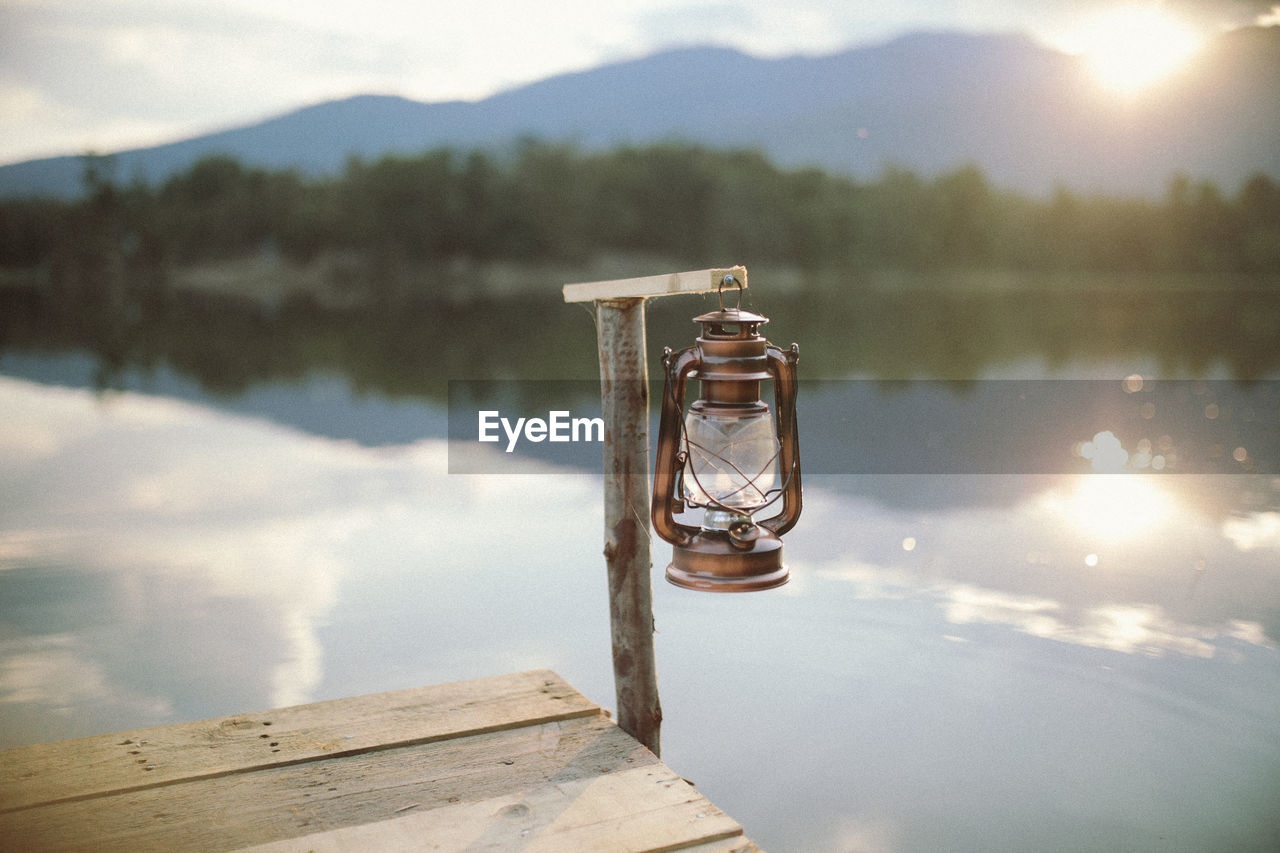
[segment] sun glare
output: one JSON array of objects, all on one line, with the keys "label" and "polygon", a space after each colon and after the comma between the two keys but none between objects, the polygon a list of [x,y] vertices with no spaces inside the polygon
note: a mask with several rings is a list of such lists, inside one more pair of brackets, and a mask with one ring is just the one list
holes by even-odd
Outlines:
[{"label": "sun glare", "polygon": [[1077,45],[1100,82],[1109,89],[1124,94],[1133,94],[1147,87],[1176,70],[1201,46],[1203,39],[1193,31],[1160,9],[1156,4],[1117,6],[1090,20],[1078,34]]},{"label": "sun glare", "polygon": [[1081,529],[1108,540],[1124,540],[1146,532],[1169,519],[1171,510],[1170,499],[1155,483],[1138,475],[1090,475],[1081,479],[1074,490],[1067,498],[1063,507],[1068,517]]}]

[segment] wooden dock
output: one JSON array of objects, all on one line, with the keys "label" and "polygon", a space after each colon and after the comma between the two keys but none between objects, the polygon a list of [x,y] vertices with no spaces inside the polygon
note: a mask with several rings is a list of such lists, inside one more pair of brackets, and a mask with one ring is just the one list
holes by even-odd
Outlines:
[{"label": "wooden dock", "polygon": [[695,851],[699,853],[745,853],[759,849],[743,837],[741,826],[614,724],[599,708],[549,670],[548,669],[0,751],[0,850],[9,851],[83,850],[88,851],[399,851]]}]

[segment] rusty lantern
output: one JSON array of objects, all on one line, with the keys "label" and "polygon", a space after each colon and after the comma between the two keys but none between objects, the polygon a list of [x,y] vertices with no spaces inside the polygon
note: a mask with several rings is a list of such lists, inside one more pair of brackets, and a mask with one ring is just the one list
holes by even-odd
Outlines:
[{"label": "rusty lantern", "polygon": [[[798,344],[785,351],[768,342],[758,331],[769,318],[740,309],[742,284],[728,275],[720,285],[720,309],[692,319],[702,327],[695,345],[674,353],[668,347],[663,354],[665,378],[651,517],[655,531],[673,546],[673,559],[665,574],[671,583],[685,588],[722,592],[754,591],[777,587],[789,581],[789,570],[783,562],[781,537],[795,525],[803,507],[797,434],[795,365],[798,359]],[[685,388],[688,377],[700,380],[701,395],[685,409]],[[700,527],[675,520],[690,506],[704,510]],[[760,398],[760,382],[773,379],[775,412]],[[739,307],[724,308],[723,288],[738,286]],[[779,513],[758,521],[753,517],[782,498]]]}]

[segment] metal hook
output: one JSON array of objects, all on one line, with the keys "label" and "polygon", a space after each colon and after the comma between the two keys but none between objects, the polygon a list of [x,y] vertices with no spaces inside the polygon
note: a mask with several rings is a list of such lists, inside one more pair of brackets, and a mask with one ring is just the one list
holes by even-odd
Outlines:
[{"label": "metal hook", "polygon": [[737,292],[738,300],[737,304],[733,310],[740,311],[743,288],[742,284],[731,272],[723,277],[717,289],[718,298],[721,312],[725,311],[723,300],[723,288],[730,284],[736,285],[738,289]]}]

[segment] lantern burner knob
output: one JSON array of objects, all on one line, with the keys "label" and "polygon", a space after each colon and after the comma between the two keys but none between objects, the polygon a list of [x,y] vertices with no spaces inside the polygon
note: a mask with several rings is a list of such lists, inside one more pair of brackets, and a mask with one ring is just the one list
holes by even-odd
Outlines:
[{"label": "lantern burner knob", "polygon": [[751,549],[759,537],[760,531],[757,525],[748,518],[742,518],[731,524],[727,531],[730,543],[734,548],[746,551]]}]

